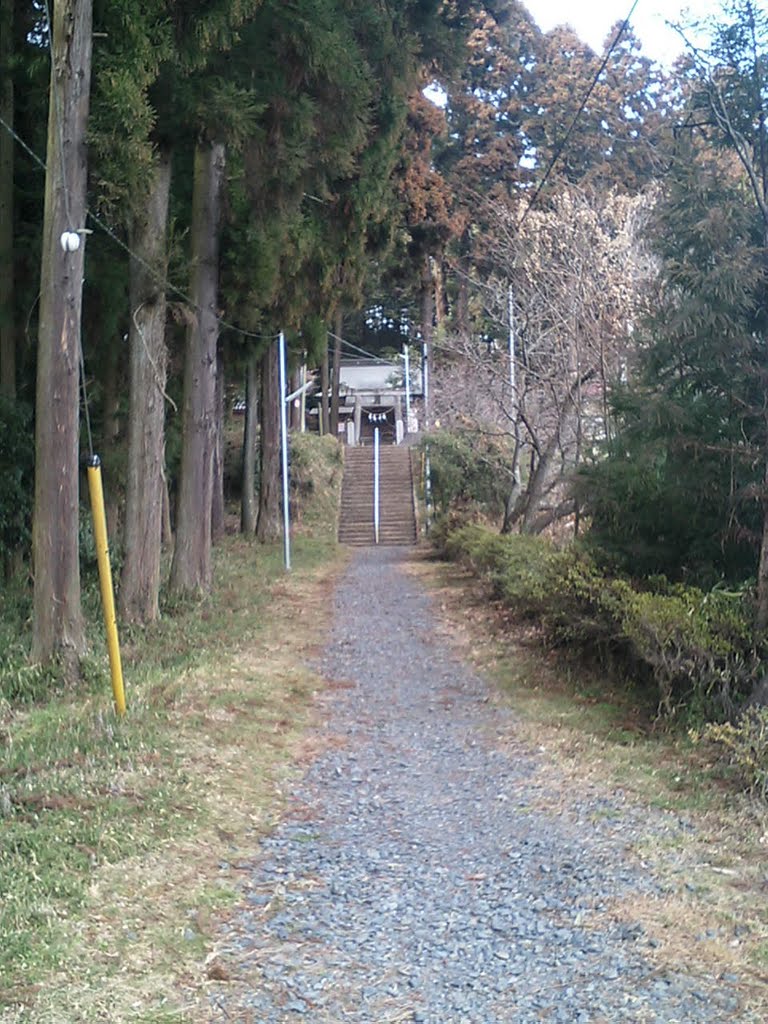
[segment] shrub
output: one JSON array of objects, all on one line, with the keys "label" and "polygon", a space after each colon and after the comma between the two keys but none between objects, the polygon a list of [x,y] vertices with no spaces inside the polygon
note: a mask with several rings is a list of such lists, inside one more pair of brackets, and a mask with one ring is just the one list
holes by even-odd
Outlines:
[{"label": "shrub", "polygon": [[715,744],[722,749],[730,764],[735,768],[748,790],[764,800],[768,799],[768,708],[753,707],[748,709],[736,723],[710,724],[699,733],[692,733],[692,738],[697,741],[703,740]]},{"label": "shrub", "polygon": [[538,621],[548,641],[597,659],[604,669],[654,683],[659,711],[669,716],[684,711],[693,719],[732,717],[751,690],[759,670],[760,659],[751,632],[752,609],[747,594],[709,591],[656,580],[658,590],[639,590],[623,579],[606,577],[585,552],[574,546],[560,550],[544,538],[519,535],[502,536],[477,525],[462,527],[440,538],[444,556],[460,562],[489,583],[494,594],[521,619]]},{"label": "shrub", "polygon": [[0,398],[0,559],[19,550],[28,548],[31,535],[31,519],[33,496],[34,437],[31,410],[23,403],[12,403]]},{"label": "shrub", "polygon": [[420,449],[429,452],[432,501],[437,515],[446,515],[457,509],[473,509],[495,521],[503,516],[505,500],[510,481],[509,469],[510,459],[507,443],[503,440],[487,438],[482,435],[465,431],[442,431],[424,438]]},{"label": "shrub", "polygon": [[291,438],[290,451],[290,464],[291,510],[296,522],[308,528],[321,527],[336,536],[339,497],[343,468],[342,448],[333,437],[297,433]]}]

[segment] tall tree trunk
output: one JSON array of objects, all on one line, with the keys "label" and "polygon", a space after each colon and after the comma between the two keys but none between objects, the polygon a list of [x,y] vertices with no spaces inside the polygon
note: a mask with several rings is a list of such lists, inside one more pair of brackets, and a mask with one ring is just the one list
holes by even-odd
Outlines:
[{"label": "tall tree trunk", "polygon": [[445,272],[444,263],[440,260],[435,260],[434,269],[435,307],[435,325],[439,330],[444,323],[446,312],[445,279],[444,281]]},{"label": "tall tree trunk", "polygon": [[225,438],[225,393],[224,362],[222,352],[218,351],[215,396],[215,436],[213,470],[212,516],[212,542],[216,543],[223,537],[225,530],[224,473]]},{"label": "tall tree trunk", "polygon": [[32,658],[36,662],[48,662],[57,657],[73,675],[85,648],[78,555],[79,525],[79,365],[85,235],[76,251],[62,251],[61,234],[84,228],[87,167],[85,140],[88,116],[91,69],[92,0],[60,0],[53,7],[52,48],[38,343],[36,405],[36,456],[33,531],[34,588]]},{"label": "tall tree trunk", "polygon": [[246,368],[245,403],[245,415],[243,443],[241,510],[241,532],[250,538],[255,533],[257,512],[255,490],[255,466],[258,419],[258,358],[252,350],[248,356]]},{"label": "tall tree trunk", "polygon": [[173,545],[173,528],[171,516],[171,501],[167,473],[165,470],[165,451],[163,451],[162,494],[162,548],[169,551]]},{"label": "tall tree trunk", "polygon": [[469,301],[468,278],[470,267],[469,255],[471,250],[471,241],[468,232],[461,237],[460,244],[459,266],[456,285],[457,289],[454,316],[455,331],[464,338],[469,335]]},{"label": "tall tree trunk", "polygon": [[329,429],[330,407],[328,398],[330,385],[329,375],[328,337],[327,333],[323,344],[321,364],[321,381],[320,416],[320,433],[325,434],[329,433]]},{"label": "tall tree trunk", "polygon": [[195,320],[187,329],[185,353],[182,453],[176,512],[176,539],[170,577],[171,589],[176,593],[200,593],[209,590],[212,582],[211,527],[215,417],[216,356],[218,336],[217,302],[218,296],[220,231],[225,159],[224,144],[199,142],[195,151],[191,240],[192,255],[191,294],[195,307]]},{"label": "tall tree trunk", "polygon": [[546,490],[557,445],[556,440],[551,440],[541,455],[536,461],[535,465],[530,474],[525,493],[526,503],[521,525],[521,532],[525,534],[534,532],[536,520],[540,512],[541,503]]},{"label": "tall tree trunk", "polygon": [[131,233],[131,248],[139,259],[132,259],[130,265],[130,303],[131,317],[129,329],[130,391],[124,544],[125,551],[120,590],[120,608],[122,616],[129,621],[145,623],[158,619],[165,482],[164,477],[165,442],[164,436],[167,353],[165,338],[166,312],[166,294],[163,285],[167,270],[167,230],[171,172],[170,154],[161,153],[153,172],[150,195],[145,206],[136,212]]},{"label": "tall tree trunk", "polygon": [[[16,395],[16,336],[14,318],[14,262],[13,239],[14,211],[13,193],[14,173],[14,139],[4,129],[0,133],[0,396],[14,402]],[[11,64],[13,53],[12,35],[13,29],[14,0],[0,0],[0,117],[12,128],[14,121],[14,84]]]},{"label": "tall tree trunk", "polygon": [[[525,510],[522,518],[521,533],[533,533],[538,531],[542,500],[551,488],[553,473],[553,465],[558,452],[562,447],[562,439],[568,436],[577,413],[576,400],[582,384],[591,379],[591,372],[579,377],[571,386],[564,399],[558,414],[560,419],[544,447],[537,446],[535,451],[538,456],[534,461],[533,455],[525,491]],[[571,501],[570,510],[574,507]]]},{"label": "tall tree trunk", "polygon": [[343,312],[340,308],[335,315],[335,328],[333,366],[331,393],[330,424],[329,432],[336,440],[338,437],[340,394],[340,375],[342,351],[343,317]]},{"label": "tall tree trunk", "polygon": [[279,353],[277,341],[273,341],[262,356],[261,367],[260,421],[261,427],[259,506],[256,539],[262,542],[271,542],[278,539],[281,531],[280,462]]},{"label": "tall tree trunk", "polygon": [[520,468],[521,446],[519,434],[519,430],[516,429],[515,433],[511,463],[509,472],[510,478],[510,485],[505,497],[503,519],[501,529],[502,534],[511,533],[514,526],[525,505],[525,496],[522,487]]}]

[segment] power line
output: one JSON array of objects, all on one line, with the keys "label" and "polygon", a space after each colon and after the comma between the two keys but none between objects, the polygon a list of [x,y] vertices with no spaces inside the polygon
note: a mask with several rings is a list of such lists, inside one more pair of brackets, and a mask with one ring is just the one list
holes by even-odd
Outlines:
[{"label": "power line", "polygon": [[[143,266],[163,289],[171,292],[181,299],[198,313],[202,312],[201,308],[187,295],[160,275],[141,257],[130,248],[122,239],[94,214],[90,210],[86,210],[86,216],[92,220],[117,244],[133,259]],[[58,93],[54,91],[54,114],[58,127],[57,137],[66,215],[69,229],[72,229],[69,201],[69,191],[65,175],[63,126],[58,101]],[[261,333],[247,331],[216,316],[219,326],[235,331],[242,336],[257,340],[273,341],[279,339],[279,334],[266,335]],[[52,66],[54,61],[53,48],[53,29],[48,0],[43,0],[47,22],[48,49]],[[45,167],[45,163],[36,157],[41,166]]]},{"label": "power line", "polygon": [[[572,119],[566,132],[551,159],[546,169],[543,177],[529,201],[521,219],[516,226],[516,231],[519,232],[545,186],[557,162],[563,154],[577,123],[587,104],[591,95],[607,65],[609,59],[627,28],[640,0],[634,0],[627,15],[603,57],[601,64],[593,78],[586,93],[583,98],[577,111]],[[488,291],[494,291],[493,286],[479,280],[464,271],[452,261],[448,261],[452,270],[476,287]]]},{"label": "power line", "polygon": [[[69,186],[67,180],[64,143],[64,128],[59,91],[52,79],[51,84],[52,101],[53,106],[49,116],[53,119],[58,151],[59,172],[61,177],[61,189],[63,196],[67,232],[72,232],[77,228],[72,219]],[[84,355],[82,340],[81,319],[78,315],[78,324],[77,351],[79,368],[80,388],[82,395],[82,403],[85,419],[89,456],[89,465],[93,465],[95,457],[91,424],[90,411]],[[49,58],[52,72],[55,72],[55,61],[53,45],[53,27],[48,0],[44,0]],[[79,286],[81,306],[83,277],[81,270]],[[85,200],[85,186],[83,186],[83,199]]]},{"label": "power line", "polygon": [[[539,184],[529,202],[517,227],[519,231],[544,188],[555,166],[565,150],[577,123],[587,104],[612,54],[629,25],[639,0],[634,0],[633,4],[605,54],[602,61],[567,130],[551,159]],[[120,248],[143,267],[164,290],[175,295],[197,312],[201,311],[200,307],[182,290],[156,271],[151,265],[135,252],[102,220],[90,210],[85,214]],[[246,330],[217,316],[218,325],[253,340],[273,341],[279,338],[279,333],[265,334]],[[46,163],[41,159],[4,119],[0,118],[0,124],[42,170],[47,171]],[[328,331],[328,335],[369,359],[379,359],[371,353]],[[453,269],[475,286],[486,289],[490,287],[451,264]],[[52,34],[48,0],[44,0],[48,23],[48,44],[52,59]],[[66,182],[62,181],[66,208],[69,209],[69,197]],[[57,115],[59,130],[59,146],[63,148],[63,139],[61,121]],[[308,194],[308,198],[320,202],[319,198]]]},{"label": "power line", "polygon": [[356,351],[366,358],[377,363],[386,362],[392,365],[398,365],[390,360],[385,359],[357,346],[346,339],[329,330],[326,332],[330,338],[338,341],[352,351]]},{"label": "power line", "polygon": [[638,4],[640,0],[634,0],[627,15],[606,52],[599,68],[594,76],[588,89],[564,136],[553,155],[542,179],[528,204],[518,225],[518,230],[521,228],[547,182],[557,162],[564,151],[579,118],[583,112],[613,52],[628,26]]},{"label": "power line", "polygon": [[[155,281],[159,284],[168,292],[183,300],[188,306],[196,312],[201,312],[201,308],[193,301],[191,297],[156,271],[151,265],[135,252],[106,223],[89,209],[86,216],[92,221],[119,247],[151,274]],[[273,341],[279,339],[279,333],[267,334],[249,331],[229,322],[220,316],[216,316],[215,318],[220,327],[229,329],[245,337],[257,340]]]},{"label": "power line", "polygon": [[475,278],[461,269],[454,261],[448,260],[447,263],[454,272],[465,279],[476,287],[488,291],[495,291],[494,286]]},{"label": "power line", "polygon": [[21,136],[0,116],[0,124],[40,168],[45,172],[47,169],[45,162],[34,152]]},{"label": "power line", "polygon": [[[162,275],[127,244],[119,236],[110,226],[89,209],[86,213],[86,217],[95,224],[121,249],[144,268],[164,290],[180,299],[196,312],[200,312],[200,307],[182,290]],[[15,141],[42,171],[47,173],[47,164],[4,119],[0,116],[0,127],[6,130]],[[256,340],[273,341],[278,339],[279,333],[267,334],[249,331],[229,322],[218,315],[216,319],[220,326],[231,330],[245,337]]]}]

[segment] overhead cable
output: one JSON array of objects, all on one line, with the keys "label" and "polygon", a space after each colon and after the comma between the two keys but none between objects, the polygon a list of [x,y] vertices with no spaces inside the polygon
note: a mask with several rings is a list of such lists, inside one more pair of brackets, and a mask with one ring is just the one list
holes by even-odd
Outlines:
[{"label": "overhead cable", "polygon": [[[120,248],[147,271],[159,286],[170,294],[174,295],[198,313],[200,307],[181,289],[161,274],[137,253],[101,218],[89,209],[85,215]],[[42,171],[47,173],[47,164],[4,119],[0,116],[0,127],[6,130],[15,141]],[[267,334],[249,331],[234,324],[219,316],[215,316],[220,327],[228,329],[245,337],[256,340],[274,341],[279,338],[279,333]]]},{"label": "overhead cable", "polygon": [[631,19],[640,0],[634,0],[627,15],[606,52],[600,65],[583,99],[566,132],[553,155],[541,181],[529,202],[518,225],[518,229],[522,226],[546,184],[557,162],[562,155],[575,127],[589,100],[612,54],[629,25]]}]

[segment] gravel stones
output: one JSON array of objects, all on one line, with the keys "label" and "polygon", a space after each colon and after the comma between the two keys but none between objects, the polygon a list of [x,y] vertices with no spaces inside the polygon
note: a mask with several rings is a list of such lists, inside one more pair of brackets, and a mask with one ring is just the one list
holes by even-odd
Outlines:
[{"label": "gravel stones", "polygon": [[614,899],[640,891],[657,891],[655,879],[626,857],[627,829],[636,837],[644,816],[604,797],[565,816],[535,809],[530,799],[540,754],[510,757],[496,748],[492,739],[514,719],[511,712],[488,700],[488,686],[437,641],[429,598],[398,565],[410,552],[391,548],[360,550],[336,593],[335,629],[321,664],[327,678],[355,685],[328,691],[326,729],[340,740],[313,764],[292,795],[296,810],[264,842],[250,881],[248,902],[221,935],[221,946],[258,978],[251,991],[217,989],[212,998],[210,1019],[279,1024],[307,1019],[315,1024],[417,1022],[427,1024],[531,1024],[535,1022],[746,1023],[733,992],[714,977],[675,973],[659,974],[643,954],[651,948],[639,922],[599,930],[593,913]]}]

